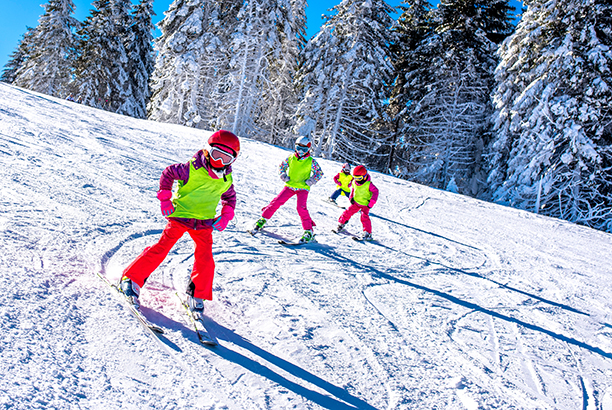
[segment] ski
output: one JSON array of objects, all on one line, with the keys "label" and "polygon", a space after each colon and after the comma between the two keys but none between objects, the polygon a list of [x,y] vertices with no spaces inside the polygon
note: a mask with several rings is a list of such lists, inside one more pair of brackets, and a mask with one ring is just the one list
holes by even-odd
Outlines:
[{"label": "ski", "polygon": [[206,328],[204,322],[203,317],[197,317],[191,310],[184,299],[176,292],[175,294],[178,298],[185,309],[191,323],[192,324],[200,342],[205,345],[213,347],[218,345],[217,341],[214,339]]},{"label": "ski", "polygon": [[352,239],[356,241],[368,243],[373,243],[376,241],[373,239],[363,239],[362,237],[356,236],[352,236]]},{"label": "ski", "polygon": [[293,246],[306,245],[308,244],[319,243],[315,240],[313,240],[309,242],[301,242],[298,240],[292,241],[282,240],[278,240],[278,243],[285,246]]},{"label": "ski", "polygon": [[341,209],[346,210],[347,208],[338,204],[337,203],[332,201],[329,199],[321,199],[323,202],[336,206],[336,207]]},{"label": "ski", "polygon": [[143,313],[127,300],[123,292],[117,285],[113,284],[100,272],[96,272],[97,276],[104,282],[114,290],[118,295],[132,314],[134,316],[139,320],[142,325],[151,331],[156,334],[163,334],[164,332],[163,328],[150,322],[143,314]]}]

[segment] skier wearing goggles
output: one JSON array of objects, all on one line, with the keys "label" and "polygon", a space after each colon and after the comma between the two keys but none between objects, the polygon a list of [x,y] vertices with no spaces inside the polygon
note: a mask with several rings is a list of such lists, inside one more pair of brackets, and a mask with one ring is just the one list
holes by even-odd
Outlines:
[{"label": "skier wearing goggles", "polygon": [[[213,300],[212,289],[215,265],[212,252],[213,238],[212,234],[213,230],[223,231],[234,216],[234,210],[236,203],[236,194],[233,183],[231,165],[235,160],[240,150],[239,138],[229,131],[220,130],[211,135],[207,142],[207,147],[197,152],[189,162],[171,165],[162,172],[157,197],[160,201],[162,215],[166,217],[168,222],[158,242],[144,250],[124,271],[119,286],[135,307],[139,308],[138,300],[140,289],[151,274],[162,262],[176,242],[187,232],[195,243],[194,263],[190,281],[187,287],[187,302],[192,312],[202,314],[205,300]],[[220,214],[216,215],[216,208],[220,201],[222,205]],[[178,189],[174,194],[172,190],[175,180],[178,184]]]},{"label": "skier wearing goggles", "polygon": [[361,211],[361,221],[363,228],[363,233],[359,239],[369,241],[373,240],[372,235],[372,227],[369,215],[370,210],[377,201],[379,195],[379,191],[373,183],[369,174],[363,165],[359,165],[353,169],[353,182],[351,186],[351,193],[349,197],[351,206],[343,212],[339,219],[339,224],[335,231],[340,233],[353,215]]},{"label": "skier wearing goggles", "polygon": [[303,243],[314,241],[314,235],[313,231],[314,223],[311,218],[307,208],[307,201],[310,188],[322,178],[323,173],[318,163],[310,154],[311,142],[308,137],[302,136],[297,139],[294,146],[295,151],[284,161],[280,164],[280,178],[286,184],[281,191],[267,206],[262,209],[262,216],[256,223],[254,227],[253,232],[261,230],[266,222],[273,216],[275,212],[293,196],[297,196],[297,211],[300,217],[304,232],[299,241]]}]

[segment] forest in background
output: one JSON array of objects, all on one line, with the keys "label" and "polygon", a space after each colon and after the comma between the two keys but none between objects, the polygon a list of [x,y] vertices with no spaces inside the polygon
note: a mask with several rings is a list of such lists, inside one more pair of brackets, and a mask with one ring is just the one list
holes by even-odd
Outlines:
[{"label": "forest in background", "polygon": [[513,26],[513,9],[507,0],[445,0],[434,6],[426,0],[404,0],[397,19],[391,17],[396,11],[382,0],[345,0],[333,8],[318,33],[306,42],[306,0],[175,0],[158,25],[162,35],[153,39],[152,0],[142,0],[134,6],[130,0],[95,0],[85,22],[75,20],[73,0],[49,0],[37,27],[28,29],[2,72],[2,81],[24,88],[125,115],[210,130],[229,129],[238,135],[289,148],[298,135],[310,135],[316,156],[358,164],[433,187],[456,192],[612,232],[612,112],[611,107],[612,5],[604,0],[526,0],[520,22]]}]

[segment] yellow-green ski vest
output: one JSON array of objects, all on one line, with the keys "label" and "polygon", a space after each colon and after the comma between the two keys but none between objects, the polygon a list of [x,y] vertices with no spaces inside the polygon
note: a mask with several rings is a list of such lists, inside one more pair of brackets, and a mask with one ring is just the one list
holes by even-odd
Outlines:
[{"label": "yellow-green ski vest", "polygon": [[172,201],[176,209],[169,217],[188,218],[203,220],[214,218],[216,214],[216,209],[222,195],[229,189],[233,182],[232,173],[225,175],[225,178],[214,179],[209,174],[207,169],[203,166],[196,170],[193,164],[195,159],[190,160],[189,178],[186,184],[179,180],[179,187],[176,198]]},{"label": "yellow-green ski vest", "polygon": [[291,155],[288,159],[288,174],[290,181],[286,183],[287,186],[298,189],[304,189],[308,190],[311,188],[304,182],[310,177],[312,168],[312,164],[313,158],[310,156],[302,160],[298,159],[295,155]]},{"label": "yellow-green ski vest", "polygon": [[345,174],[344,172],[340,172],[338,178],[341,184],[341,185],[337,186],[342,189],[342,190],[346,192],[350,192],[349,183],[353,180],[353,176],[350,174]]},{"label": "yellow-green ski vest", "polygon": [[357,185],[356,183],[353,183],[353,188],[354,192],[353,199],[359,204],[367,207],[373,195],[369,188],[371,181],[367,181],[361,185]]}]

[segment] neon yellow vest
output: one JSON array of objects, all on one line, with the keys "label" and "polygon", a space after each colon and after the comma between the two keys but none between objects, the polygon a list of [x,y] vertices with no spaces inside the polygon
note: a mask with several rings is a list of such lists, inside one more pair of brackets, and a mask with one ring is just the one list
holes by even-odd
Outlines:
[{"label": "neon yellow vest", "polygon": [[298,189],[304,189],[308,190],[311,188],[304,182],[310,177],[312,168],[312,164],[313,158],[310,156],[302,160],[298,159],[295,155],[291,155],[288,159],[288,174],[290,181],[286,183],[287,186]]},{"label": "neon yellow vest", "polygon": [[169,217],[190,218],[203,220],[215,218],[216,213],[216,208],[222,195],[229,189],[233,182],[231,174],[226,175],[225,178],[215,179],[210,176],[207,169],[204,166],[196,170],[193,164],[194,159],[190,160],[189,178],[186,184],[179,180],[179,188],[176,197],[173,201],[176,210]]},{"label": "neon yellow vest", "polygon": [[350,191],[349,184],[353,179],[353,176],[350,174],[345,174],[344,172],[340,172],[338,178],[341,184],[342,185],[338,185],[338,188],[341,188],[343,191],[348,192]]},{"label": "neon yellow vest", "polygon": [[368,181],[361,185],[353,184],[353,188],[354,192],[353,199],[359,204],[367,207],[373,195],[369,188],[371,181]]}]

